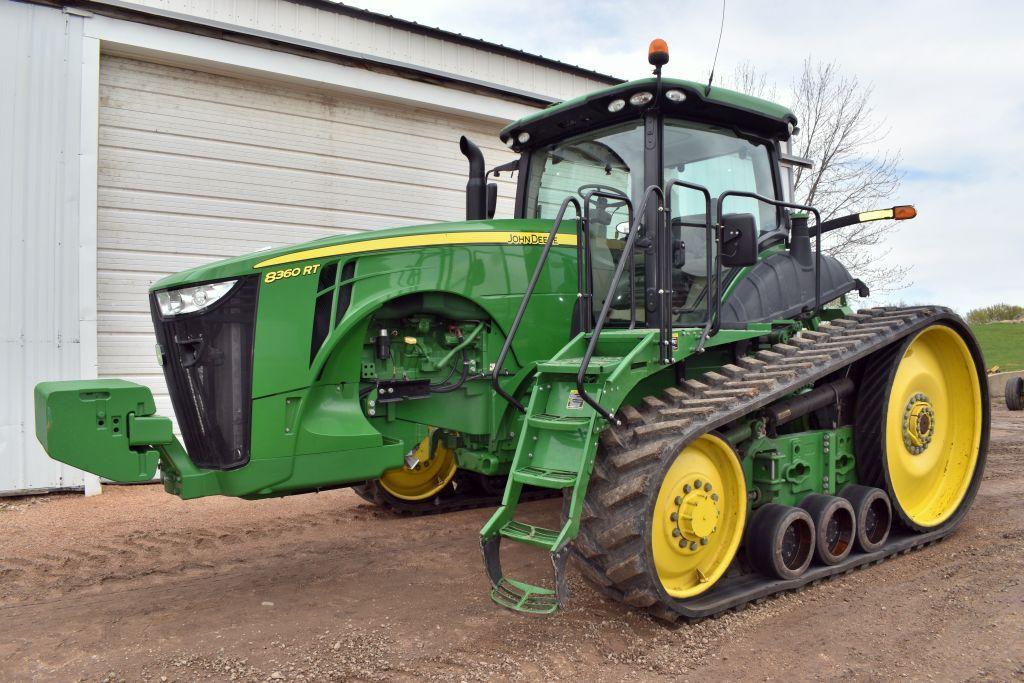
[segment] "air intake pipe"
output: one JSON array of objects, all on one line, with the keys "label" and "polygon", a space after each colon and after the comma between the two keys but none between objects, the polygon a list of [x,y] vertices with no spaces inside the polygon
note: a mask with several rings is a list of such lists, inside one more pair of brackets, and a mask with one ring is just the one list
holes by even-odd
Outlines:
[{"label": "air intake pipe", "polygon": [[483,156],[478,146],[463,135],[460,140],[460,151],[469,161],[469,177],[466,188],[466,220],[481,220],[487,218],[487,193],[485,163]]},{"label": "air intake pipe", "polygon": [[808,223],[808,217],[805,213],[801,215],[794,215],[791,220],[790,243],[790,252],[793,258],[801,265],[806,267],[812,265],[812,255],[810,239],[810,231]]}]

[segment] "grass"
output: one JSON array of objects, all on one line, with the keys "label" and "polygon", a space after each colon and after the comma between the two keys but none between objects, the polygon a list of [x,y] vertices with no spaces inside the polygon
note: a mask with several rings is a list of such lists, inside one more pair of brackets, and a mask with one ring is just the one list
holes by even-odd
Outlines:
[{"label": "grass", "polygon": [[1024,323],[991,323],[971,326],[981,346],[987,369],[997,365],[1000,371],[1024,370]]}]

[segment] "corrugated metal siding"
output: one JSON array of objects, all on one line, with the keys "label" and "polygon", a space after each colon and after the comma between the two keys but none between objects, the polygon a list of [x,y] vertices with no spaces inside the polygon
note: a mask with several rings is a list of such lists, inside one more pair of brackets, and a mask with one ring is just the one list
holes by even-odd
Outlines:
[{"label": "corrugated metal siding", "polygon": [[[467,164],[458,151],[458,137],[465,132],[481,145],[489,164],[505,163],[514,157],[496,138],[500,124],[325,91],[249,80],[105,55],[101,59],[100,96],[98,246],[99,374],[135,380],[153,387],[159,411],[170,415],[170,406],[156,360],[146,289],[158,278],[200,264],[257,250],[346,232],[462,218]],[[497,215],[511,216],[514,187],[504,176]]]},{"label": "corrugated metal siding", "polygon": [[336,12],[328,7],[323,8],[282,0],[126,0],[121,4],[141,6],[209,19],[394,60],[414,65],[443,71],[524,91],[532,92],[558,99],[567,99],[604,87],[607,83],[555,68],[475,47]]},{"label": "corrugated metal siding", "polygon": [[3,239],[0,261],[3,295],[0,299],[3,344],[0,358],[0,493],[41,488],[82,486],[83,474],[48,458],[34,437],[32,389],[39,380],[80,378],[78,275],[78,214],[81,68],[81,20],[54,9],[4,1],[0,6],[0,233]]}]

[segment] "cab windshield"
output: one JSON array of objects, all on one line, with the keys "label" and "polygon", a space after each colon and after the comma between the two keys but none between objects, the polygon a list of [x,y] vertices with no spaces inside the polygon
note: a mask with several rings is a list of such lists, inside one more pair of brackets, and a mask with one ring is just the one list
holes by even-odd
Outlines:
[{"label": "cab windshield", "polygon": [[[596,191],[629,199],[636,208],[648,183],[643,177],[644,149],[643,122],[636,121],[579,135],[531,152],[524,217],[554,219],[565,196],[576,195],[582,205],[586,194]],[[677,179],[705,186],[714,198],[726,190],[748,191],[772,197],[776,195],[768,144],[749,141],[726,128],[666,119],[663,130],[663,182]],[[676,325],[702,322],[705,304],[703,297],[707,283],[704,201],[700,193],[676,186],[672,195],[673,273],[673,317]],[[623,200],[600,196],[591,200],[591,242],[595,303],[599,308],[623,249],[630,211]],[[612,320],[630,320],[630,302],[636,300],[638,322],[643,322],[642,298],[630,294],[644,291],[644,250],[636,250],[632,282],[625,276],[614,295]],[[762,234],[778,228],[777,209],[752,199],[732,197],[725,201],[725,213],[753,213]]]}]

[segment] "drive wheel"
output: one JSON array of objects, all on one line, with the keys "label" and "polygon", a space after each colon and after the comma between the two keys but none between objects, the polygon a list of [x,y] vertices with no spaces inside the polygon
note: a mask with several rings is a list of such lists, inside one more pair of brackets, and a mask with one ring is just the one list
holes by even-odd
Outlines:
[{"label": "drive wheel", "polygon": [[970,333],[945,324],[937,324],[926,328],[890,350],[883,351],[868,359],[858,394],[856,444],[858,475],[861,483],[886,490],[901,522],[915,531],[925,531],[958,521],[969,506],[980,482],[984,464],[984,445],[987,440],[989,409],[978,349]]},{"label": "drive wheel", "polygon": [[444,490],[455,476],[457,469],[455,453],[440,442],[436,444],[433,455],[430,454],[430,436],[423,439],[407,459],[406,465],[383,473],[378,481],[383,491],[403,501],[420,501],[428,499]]}]

